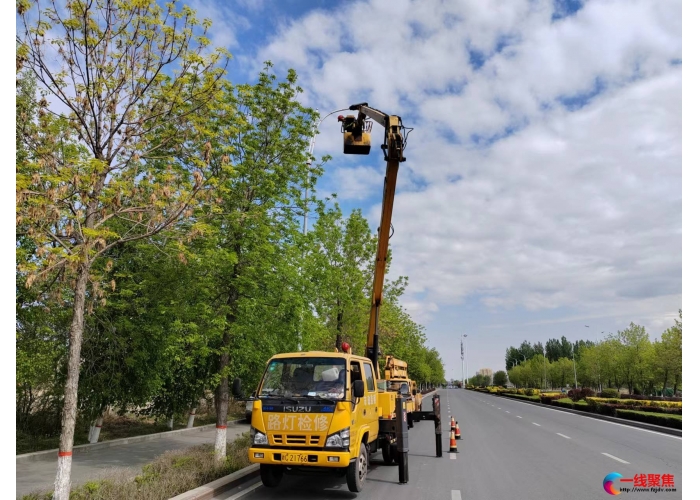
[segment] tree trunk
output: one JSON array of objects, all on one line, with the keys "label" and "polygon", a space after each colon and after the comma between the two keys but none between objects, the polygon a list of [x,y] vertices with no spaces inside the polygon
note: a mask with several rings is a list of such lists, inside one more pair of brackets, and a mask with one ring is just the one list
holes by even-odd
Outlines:
[{"label": "tree trunk", "polygon": [[84,325],[85,298],[89,272],[88,262],[84,261],[79,265],[74,292],[74,299],[73,314],[70,328],[69,351],[67,377],[64,392],[64,404],[62,414],[62,424],[60,437],[57,470],[54,488],[54,500],[69,500],[70,490],[70,480],[72,460],[72,452],[77,411],[77,403],[81,348]]},{"label": "tree trunk", "polygon": [[223,336],[223,347],[220,355],[219,370],[221,374],[221,379],[215,393],[215,401],[217,421],[216,426],[215,449],[215,459],[222,462],[226,456],[226,445],[229,397],[228,364],[229,366],[230,358],[228,351],[228,345],[230,337],[227,329]]},{"label": "tree trunk", "polygon": [[101,429],[103,422],[103,415],[101,414],[95,421],[92,427],[91,426],[91,431],[89,437],[89,443],[93,444],[98,442]]},{"label": "tree trunk", "polygon": [[340,353],[342,351],[342,340],[341,335],[342,327],[343,313],[341,307],[341,303],[339,299],[337,301],[338,308],[336,332],[337,330],[336,341],[336,347]]},{"label": "tree trunk", "polygon": [[[229,373],[230,355],[229,351],[231,340],[231,334],[230,329],[235,324],[237,317],[237,310],[239,294],[235,287],[235,284],[240,274],[240,264],[235,264],[233,270],[227,302],[229,310],[226,316],[226,325],[223,333],[221,350],[219,358],[219,372],[221,376],[219,384],[215,391],[216,423],[215,450],[215,459],[222,462],[226,456],[227,424],[228,420],[229,398]],[[234,245],[235,254],[241,256],[241,245]]]},{"label": "tree trunk", "polygon": [[195,417],[197,408],[195,407],[193,407],[190,412],[188,421],[187,426],[187,428],[193,428],[194,424]]},{"label": "tree trunk", "polygon": [[669,371],[667,368],[664,372],[664,379],[662,393],[662,397],[665,397],[666,395],[666,391],[668,380]]},{"label": "tree trunk", "polygon": [[174,424],[174,417],[172,414],[171,417],[169,419],[167,424],[169,429],[172,430],[173,430]]}]

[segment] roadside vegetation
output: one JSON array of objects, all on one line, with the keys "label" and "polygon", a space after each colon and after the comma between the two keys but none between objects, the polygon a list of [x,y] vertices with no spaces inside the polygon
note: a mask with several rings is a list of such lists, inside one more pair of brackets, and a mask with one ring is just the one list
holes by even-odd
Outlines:
[{"label": "roadside vegetation", "polygon": [[[682,311],[679,310],[679,317],[673,326],[664,331],[659,339],[651,341],[645,327],[631,323],[626,329],[613,333],[603,334],[599,342],[585,341],[570,342],[565,338],[548,340],[543,346],[539,341],[533,345],[526,340],[518,347],[509,347],[506,351],[507,380],[517,387],[536,387],[543,390],[577,387],[591,388],[596,392],[620,393],[625,392],[630,395],[663,396],[677,396],[682,387]],[[469,383],[479,386],[489,385],[489,381],[470,379]],[[494,376],[493,385],[506,385],[503,380],[496,381]]]},{"label": "roadside vegetation", "polygon": [[[129,412],[123,415],[108,412],[103,417],[102,430],[99,437],[100,442],[183,429],[188,427],[189,414],[177,414],[170,429],[168,418],[152,416]],[[29,433],[19,430],[16,434],[16,454],[21,454],[56,449],[59,443],[58,435],[49,433],[45,436]],[[195,416],[192,427],[197,427],[216,423],[216,413],[214,407],[203,404]],[[74,445],[88,444],[90,422],[79,419],[75,434]],[[241,401],[233,403],[229,412],[229,420],[237,420],[245,417],[245,404]]]},{"label": "roadside vegetation", "polygon": [[522,399],[549,405],[584,411],[674,428],[682,429],[682,403],[679,398],[670,398],[628,395],[622,395],[616,392],[596,393],[588,388],[570,390],[566,392],[540,392],[537,388],[518,389],[495,386],[476,387],[468,384],[467,389],[518,399]]},{"label": "roadside vegetation", "polygon": [[[207,38],[214,21],[197,19],[195,11],[179,3],[149,1],[52,3],[17,1],[16,182],[16,429],[24,451],[59,446],[56,498],[67,499],[73,445],[84,442],[86,429],[93,441],[114,435],[107,409],[152,417],[155,431],[162,422],[182,420],[206,394],[213,396],[217,425],[224,425],[230,413],[233,379],[240,378],[245,396],[256,386],[266,362],[273,354],[299,350],[331,350],[345,340],[358,354],[364,351],[377,235],[359,209],[343,213],[333,197],[318,198],[315,187],[332,159],[308,157],[308,146],[319,114],[302,105],[296,71],[275,72],[272,62],[265,62],[256,78],[236,85],[227,80],[228,53]],[[444,369],[437,351],[428,346],[424,328],[413,320],[401,302],[409,277],[399,276],[387,281],[379,326],[382,350],[408,362],[411,379],[432,386],[444,382]],[[146,432],[146,424],[133,426],[130,432]],[[311,221],[308,231],[301,228],[304,215]],[[223,461],[227,451],[221,447],[216,458]]]},{"label": "roadside vegetation", "polygon": [[[165,453],[143,467],[140,474],[135,477],[122,473],[107,475],[101,479],[89,482],[71,489],[70,496],[71,500],[165,500],[225,476],[250,465],[246,455],[250,442],[250,436],[244,435],[227,444],[227,459],[222,462],[215,459],[213,444],[194,447],[185,450],[171,451]],[[53,492],[39,492],[23,496],[21,500],[51,500]]]}]

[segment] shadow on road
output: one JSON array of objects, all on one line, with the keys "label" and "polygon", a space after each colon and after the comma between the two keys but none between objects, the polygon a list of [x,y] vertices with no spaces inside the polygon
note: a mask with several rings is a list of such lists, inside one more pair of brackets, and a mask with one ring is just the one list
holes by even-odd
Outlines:
[{"label": "shadow on road", "polygon": [[299,476],[285,475],[283,480],[279,487],[272,489],[262,487],[248,498],[254,499],[273,498],[281,498],[293,500],[354,499],[358,497],[358,495],[347,490],[345,478],[317,476]]}]

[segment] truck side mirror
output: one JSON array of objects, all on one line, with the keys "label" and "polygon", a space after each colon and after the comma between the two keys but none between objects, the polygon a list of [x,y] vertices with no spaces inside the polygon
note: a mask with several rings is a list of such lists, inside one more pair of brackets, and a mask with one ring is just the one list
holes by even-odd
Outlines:
[{"label": "truck side mirror", "polygon": [[353,382],[352,389],[352,396],[355,398],[359,398],[364,397],[365,391],[364,381],[360,380],[356,380]]},{"label": "truck side mirror", "polygon": [[412,394],[413,396],[417,395],[417,390],[415,389],[412,390]]},{"label": "truck side mirror", "polygon": [[239,378],[235,378],[232,383],[232,387],[231,391],[235,398],[237,399],[241,399],[244,397],[242,392],[241,383],[241,379]]}]

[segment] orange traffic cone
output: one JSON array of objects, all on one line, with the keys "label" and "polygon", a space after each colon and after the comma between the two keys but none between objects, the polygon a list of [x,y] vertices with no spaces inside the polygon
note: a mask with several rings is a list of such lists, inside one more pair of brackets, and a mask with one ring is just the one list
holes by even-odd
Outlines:
[{"label": "orange traffic cone", "polygon": [[451,431],[454,432],[455,430],[455,422],[454,417],[451,417],[451,421],[450,425],[451,427]]},{"label": "orange traffic cone", "polygon": [[455,438],[457,439],[461,439],[461,434],[459,428],[458,422],[455,422]]},{"label": "orange traffic cone", "polygon": [[455,436],[455,432],[451,430],[450,437],[450,447],[449,452],[452,453],[458,453],[456,441]]}]

